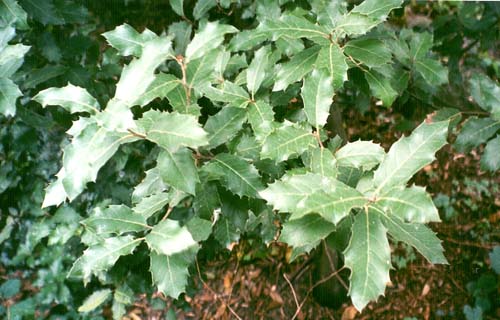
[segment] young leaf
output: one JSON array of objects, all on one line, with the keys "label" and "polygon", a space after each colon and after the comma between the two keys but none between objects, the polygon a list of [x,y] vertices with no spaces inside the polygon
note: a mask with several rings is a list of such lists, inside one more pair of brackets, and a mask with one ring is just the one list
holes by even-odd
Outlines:
[{"label": "young leaf", "polygon": [[32,99],[40,103],[44,108],[48,105],[58,105],[62,107],[70,113],[85,112],[92,114],[98,113],[100,108],[96,99],[88,93],[86,89],[68,83],[67,86],[60,88],[51,88],[43,90],[33,97]]},{"label": "young leaf", "polygon": [[128,207],[124,205],[112,205],[103,210],[98,207],[94,209],[92,215],[88,218],[82,221],[82,224],[87,228],[92,229],[93,232],[100,235],[112,233],[119,234],[127,232],[137,232],[142,231],[148,228],[145,218],[136,214]]},{"label": "young leaf", "polygon": [[242,126],[246,121],[246,112],[243,108],[225,107],[215,115],[209,117],[204,127],[205,130],[208,134],[208,148],[212,149],[226,142],[236,135],[241,130]]},{"label": "young leaf", "polygon": [[7,78],[0,77],[0,113],[6,116],[14,116],[16,112],[16,102],[18,97],[23,96],[17,85],[11,80]]},{"label": "young leaf", "polygon": [[318,130],[322,128],[326,123],[329,114],[330,106],[332,103],[334,93],[334,89],[332,85],[332,79],[325,69],[318,70],[314,69],[311,74],[304,79],[301,94],[304,105],[304,111],[310,124]]},{"label": "young leaf", "polygon": [[497,138],[492,139],[487,143],[485,148],[484,153],[481,158],[481,168],[484,170],[495,171],[500,169],[500,136],[495,137]]},{"label": "young leaf", "polygon": [[269,46],[264,46],[255,52],[254,57],[247,70],[247,87],[253,98],[254,94],[259,88],[266,75],[266,69],[268,68],[268,64],[270,52]]},{"label": "young leaf", "polygon": [[386,229],[380,220],[379,215],[371,208],[356,215],[354,223],[352,226],[351,238],[348,246],[344,252],[345,262],[345,266],[351,270],[349,292],[353,304],[358,311],[361,311],[370,301],[375,300],[384,293],[386,285],[390,280],[389,273],[391,266],[391,259],[390,248],[386,234]]},{"label": "young leaf", "polygon": [[194,247],[198,247],[197,243],[193,238],[186,226],[181,227],[178,221],[167,219],[157,224],[146,237],[146,242],[148,245],[154,252],[168,256],[187,251]]},{"label": "young leaf", "polygon": [[369,67],[376,67],[390,62],[392,57],[391,52],[385,45],[383,41],[376,39],[356,39],[354,40],[348,41],[344,47],[344,52],[348,55],[364,64]]},{"label": "young leaf", "polygon": [[302,79],[302,78],[314,68],[314,64],[317,59],[319,51],[321,47],[319,46],[313,46],[292,57],[289,61],[281,65],[276,76],[276,80],[272,91],[279,91],[284,90],[291,84]]},{"label": "young leaf", "polygon": [[477,118],[476,116],[472,116],[466,120],[461,129],[454,144],[454,146],[458,152],[466,153],[483,143],[484,143],[496,133],[500,128],[500,120],[495,120],[491,118]]},{"label": "young leaf", "polygon": [[131,254],[138,245],[142,242],[141,238],[136,239],[128,234],[127,236],[115,237],[104,239],[103,242],[94,245],[85,250],[82,256],[76,260],[69,272],[68,277],[77,276],[83,276],[84,285],[90,281],[92,274],[99,276],[113,266],[120,256]]},{"label": "young leaf", "polygon": [[384,196],[377,197],[376,202],[384,211],[389,212],[402,220],[416,223],[439,222],[440,220],[439,213],[430,196],[423,187],[413,186],[407,188],[403,186],[399,186],[389,190]]},{"label": "young leaf", "polygon": [[125,23],[125,24],[118,26],[114,30],[103,33],[102,35],[106,40],[113,48],[117,49],[120,55],[125,56],[133,55],[137,57],[140,57],[146,42],[157,38],[157,35],[153,32],[147,29],[146,29],[141,33],[137,32],[134,28],[129,25]]},{"label": "young leaf", "polygon": [[298,155],[312,147],[316,147],[316,140],[310,131],[299,127],[289,125],[285,125],[275,130],[270,134],[268,135],[263,144],[260,158],[265,159],[269,158],[278,162],[284,161],[291,157],[291,156]]},{"label": "young leaf", "polygon": [[208,144],[207,133],[201,127],[198,122],[196,117],[190,115],[180,114],[176,112],[171,113],[161,112],[152,110],[145,113],[142,119],[138,120],[138,124],[145,130],[147,139],[172,152],[174,152],[178,149],[183,146],[195,148]]},{"label": "young leaf", "polygon": [[199,31],[188,45],[186,49],[186,58],[190,61],[201,57],[205,55],[210,51],[218,47],[222,43],[224,39],[224,35],[228,33],[234,33],[238,31],[235,27],[228,25],[221,24],[217,21],[215,22],[207,22],[201,31]]},{"label": "young leaf", "polygon": [[82,305],[78,308],[78,312],[88,312],[92,311],[98,307],[107,300],[111,293],[111,289],[104,289],[93,292],[89,297],[88,296],[85,300]]},{"label": "young leaf", "polygon": [[416,69],[424,79],[427,82],[432,86],[438,86],[448,82],[448,72],[447,68],[441,65],[438,61],[426,58],[415,61],[415,67]]},{"label": "young leaf", "polygon": [[376,144],[370,141],[357,141],[352,143],[348,143],[337,151],[335,154],[335,158],[337,161],[338,166],[352,167],[359,168],[366,170],[370,170],[377,165],[384,159],[385,153],[384,149],[378,144]]},{"label": "young leaf", "polygon": [[328,46],[322,46],[319,52],[318,57],[316,63],[316,68],[320,69],[325,68],[327,69],[329,73],[332,80],[333,88],[337,90],[343,87],[343,83],[348,80],[347,74],[348,66],[346,62],[346,58],[342,50],[335,41]]},{"label": "young leaf", "polygon": [[168,150],[162,150],[157,159],[157,166],[163,181],[177,189],[193,195],[195,194],[195,189],[196,185],[199,181],[197,170],[192,153],[188,148],[182,148],[173,153]]},{"label": "young leaf", "polygon": [[237,156],[225,153],[220,153],[203,167],[203,171],[221,181],[226,188],[235,194],[254,198],[258,198],[258,192],[264,188],[257,170],[256,170],[254,166]]},{"label": "young leaf", "polygon": [[425,225],[417,223],[406,223],[396,216],[390,214],[375,206],[370,206],[370,208],[376,212],[386,227],[390,235],[397,241],[401,241],[414,247],[418,251],[431,263],[436,264],[438,263],[447,264],[447,261],[443,254],[444,250],[439,239],[436,236],[434,232]]},{"label": "young leaf", "polygon": [[394,186],[403,185],[417,172],[425,166],[434,160],[434,155],[446,142],[449,121],[439,121],[441,122],[429,123],[424,122],[415,129],[409,137],[404,137],[400,139],[392,145],[387,155],[374,174],[375,195],[385,194],[390,189]]}]

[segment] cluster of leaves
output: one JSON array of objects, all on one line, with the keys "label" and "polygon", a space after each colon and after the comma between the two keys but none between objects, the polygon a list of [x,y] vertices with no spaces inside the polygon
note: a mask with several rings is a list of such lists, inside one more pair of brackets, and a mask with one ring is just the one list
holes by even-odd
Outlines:
[{"label": "cluster of leaves", "polygon": [[[12,264],[19,263],[45,241],[42,256],[57,252],[71,252],[64,259],[48,258],[42,265],[55,264],[60,277],[68,261],[75,262],[68,274],[69,280],[81,279],[92,288],[99,287],[78,310],[89,313],[113,295],[112,315],[119,320],[136,292],[152,292],[151,277],[156,290],[175,299],[187,289],[190,269],[202,247],[229,247],[244,234],[252,234],[265,243],[278,240],[293,247],[292,259],[309,252],[327,237],[344,239],[335,249],[343,251],[345,264],[351,270],[349,294],[358,311],[384,293],[391,266],[390,240],[401,241],[413,247],[432,263],[447,263],[439,240],[426,223],[440,220],[438,212],[425,188],[408,184],[414,174],[433,161],[435,153],[446,143],[450,120],[456,112],[449,109],[421,123],[410,136],[400,138],[387,152],[373,141],[343,141],[337,134],[344,129],[333,121],[332,112],[345,101],[363,111],[374,102],[385,107],[410,104],[416,97],[431,105],[448,79],[448,71],[433,52],[434,38],[431,33],[397,28],[384,23],[391,11],[401,7],[402,0],[367,0],[355,6],[340,2],[315,0],[297,4],[289,1],[226,1],[198,0],[189,10],[182,0],[169,2],[179,21],[163,27],[166,32],[159,34],[146,28],[140,32],[126,23],[102,34],[109,46],[103,50],[94,36],[95,22],[90,23],[87,9],[70,1],[63,1],[1,0],[0,75],[0,114],[15,118],[39,128],[41,140],[52,148],[59,149],[47,132],[54,132],[61,141],[61,122],[70,139],[63,146],[62,165],[42,197],[41,187],[55,171],[53,158],[31,162],[30,170],[43,172],[36,184],[39,198],[29,203],[39,216],[60,205],[53,215],[28,227],[28,235]],[[492,117],[468,119],[455,143],[466,150],[485,142],[499,130],[498,85],[487,76],[476,75],[470,81],[473,98]],[[485,169],[498,170],[498,137],[489,142],[483,158]],[[57,278],[65,297],[49,297],[46,302],[73,303],[64,279]],[[488,120],[493,132],[479,140],[477,126]],[[9,177],[2,191],[27,184]],[[57,153],[33,150],[28,153],[47,158]],[[12,218],[6,218],[5,234],[12,232]],[[87,249],[82,253],[75,236],[79,237]],[[29,21],[37,26],[24,33]],[[141,270],[148,264],[150,276]],[[39,161],[52,167],[36,166]],[[66,24],[80,26],[71,30]]]}]

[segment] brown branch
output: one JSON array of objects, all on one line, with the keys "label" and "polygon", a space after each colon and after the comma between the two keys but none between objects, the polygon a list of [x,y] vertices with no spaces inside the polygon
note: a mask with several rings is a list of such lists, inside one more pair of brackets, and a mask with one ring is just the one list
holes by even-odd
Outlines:
[{"label": "brown branch", "polygon": [[286,275],[287,274],[283,274],[283,276],[286,281],[289,285],[291,289],[294,300],[297,307],[296,314],[300,313],[301,306],[299,304],[298,299],[292,284]]},{"label": "brown branch", "polygon": [[188,107],[191,103],[191,89],[187,82],[186,64],[183,56],[180,55],[176,57],[176,61],[177,61],[181,69],[182,74],[182,78],[181,82],[183,86],[185,92],[186,98],[186,103]]},{"label": "brown branch", "polygon": [[145,139],[147,138],[146,135],[136,132],[129,128],[128,127],[127,131],[132,134],[132,135],[140,138]]}]

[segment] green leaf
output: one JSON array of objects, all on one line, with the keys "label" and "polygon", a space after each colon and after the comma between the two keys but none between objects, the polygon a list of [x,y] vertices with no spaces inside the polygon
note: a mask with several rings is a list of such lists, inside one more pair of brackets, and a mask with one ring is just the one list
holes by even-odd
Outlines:
[{"label": "green leaf", "polygon": [[384,159],[385,153],[384,149],[378,144],[376,144],[370,141],[357,141],[352,143],[348,143],[337,151],[335,154],[335,158],[338,166],[351,167],[360,168],[364,170],[370,170],[380,163]]},{"label": "green leaf", "polygon": [[430,196],[423,187],[413,186],[407,188],[403,186],[399,186],[387,191],[385,195],[376,198],[376,202],[383,210],[397,216],[400,219],[405,221],[419,223],[436,222],[440,221],[439,213]]},{"label": "green leaf", "polygon": [[373,28],[380,23],[380,22],[373,18],[366,15],[354,12],[351,12],[342,16],[335,27],[335,29],[341,31],[347,35],[353,37],[365,34]]},{"label": "green leaf", "polygon": [[391,147],[385,158],[375,172],[374,177],[375,195],[385,194],[391,188],[398,185],[405,185],[410,178],[417,172],[425,166],[434,160],[434,155],[441,147],[445,145],[448,132],[448,127],[449,121],[439,121],[441,122],[429,123],[424,122],[415,129],[409,137],[402,137],[395,143]]},{"label": "green leaf", "polygon": [[343,83],[348,80],[347,74],[348,66],[346,62],[346,58],[342,50],[335,41],[328,46],[322,46],[319,52],[318,57],[316,63],[316,68],[320,69],[325,68],[327,69],[331,77],[334,89],[337,90],[343,87]]},{"label": "green leaf", "polygon": [[247,105],[250,100],[248,93],[241,87],[229,81],[224,81],[220,86],[216,87],[208,86],[208,85],[200,89],[206,97],[207,97],[211,100],[228,103],[234,107],[239,107],[243,108]]},{"label": "green leaf", "polygon": [[187,284],[187,279],[189,275],[188,267],[193,261],[196,254],[197,248],[194,247],[190,250],[170,255],[157,254],[154,252],[150,252],[150,271],[152,275],[153,283],[157,286],[159,291],[166,295],[175,299],[182,293],[184,292]]},{"label": "green leaf", "polygon": [[224,40],[224,35],[228,33],[234,33],[238,31],[235,27],[228,25],[221,24],[217,21],[215,22],[207,22],[203,28],[197,33],[195,35],[191,42],[188,45],[186,49],[186,58],[190,61],[201,57],[205,55],[210,51],[220,46],[220,45]]},{"label": "green leaf", "polygon": [[231,107],[225,107],[215,115],[209,117],[203,129],[208,133],[208,148],[212,149],[228,141],[238,133],[242,128],[243,123],[245,123],[247,118],[246,110],[241,108]]},{"label": "green leaf", "polygon": [[39,69],[31,70],[27,76],[25,81],[20,85],[24,89],[29,89],[34,88],[38,85],[44,82],[57,77],[63,74],[68,71],[67,67],[59,65],[47,65]]},{"label": "green leaf", "polygon": [[177,14],[182,17],[185,16],[183,8],[184,4],[184,0],[170,0],[169,3],[172,8],[176,14],[177,12]]},{"label": "green leaf", "polygon": [[491,113],[496,120],[500,120],[500,86],[496,82],[492,80],[487,76],[483,74],[479,73],[474,73],[471,78],[469,82],[471,88],[471,92],[472,96],[481,108]]},{"label": "green leaf", "polygon": [[500,169],[500,136],[495,137],[497,138],[492,139],[487,143],[485,148],[484,153],[481,158],[481,169],[484,170],[495,171]]},{"label": "green leaf", "polygon": [[386,229],[379,219],[379,215],[374,211],[369,209],[368,212],[364,210],[356,215],[354,222],[352,226],[351,238],[348,246],[344,252],[345,262],[345,266],[351,270],[349,292],[353,304],[357,310],[361,312],[370,301],[375,300],[384,293],[386,285],[390,280],[389,273],[391,266],[391,259],[390,248],[386,234]]},{"label": "green leaf", "polygon": [[92,120],[80,120],[74,123],[70,131],[75,135],[71,143],[64,148],[63,166],[56,176],[59,178],[48,187],[42,206],[59,205],[66,197],[71,201],[77,197],[84,189],[87,182],[95,181],[100,168],[111,158],[118,149],[121,144],[131,142],[137,140],[133,135],[111,132],[97,125],[91,117]]},{"label": "green leaf", "polygon": [[21,0],[22,7],[36,20],[45,25],[49,24],[58,25],[64,24],[64,20],[55,7],[52,0],[46,0],[42,1],[36,0]]},{"label": "green leaf", "polygon": [[461,129],[454,144],[454,146],[458,152],[466,153],[470,151],[474,148],[485,142],[494,135],[500,128],[500,120],[495,120],[491,118],[477,118],[476,116],[472,116],[466,120]]},{"label": "green leaf", "polygon": [[89,297],[88,296],[85,300],[82,305],[78,308],[78,312],[89,312],[94,310],[97,308],[107,300],[111,293],[111,289],[104,289],[93,292]]},{"label": "green leaf", "polygon": [[357,207],[362,207],[367,201],[361,193],[337,180],[311,173],[297,175],[286,175],[272,184],[268,185],[268,188],[260,192],[261,197],[274,207],[275,210],[292,213],[290,219],[299,219],[310,213],[318,213],[326,220],[335,224],[348,215],[351,209]]},{"label": "green leaf", "polygon": [[223,183],[223,186],[235,194],[242,196],[247,196],[253,198],[258,197],[258,192],[264,188],[262,184],[261,179],[258,172],[253,165],[249,163],[237,156],[225,153],[220,153],[202,168],[203,170]]},{"label": "green leaf", "polygon": [[159,73],[154,76],[154,79],[149,86],[145,91],[133,104],[136,105],[144,106],[148,104],[155,99],[159,98],[162,99],[166,98],[168,93],[176,87],[181,85],[181,81],[177,78],[171,74]]},{"label": "green leaf", "polygon": [[334,89],[332,85],[332,79],[325,69],[319,70],[314,69],[312,73],[303,80],[303,84],[301,94],[304,105],[304,111],[310,124],[318,130],[322,128],[326,123],[329,114],[330,106],[332,103],[334,93]]},{"label": "green leaf", "polygon": [[427,32],[414,32],[410,40],[410,54],[413,60],[420,60],[424,58],[431,50],[433,46],[433,37],[431,33]]},{"label": "green leaf", "polygon": [[24,30],[29,28],[27,21],[27,14],[21,6],[14,0],[2,0],[0,3],[0,27],[6,27],[14,23],[17,29]]},{"label": "green leaf", "polygon": [[129,25],[125,23],[119,26],[117,26],[114,30],[103,33],[102,35],[106,40],[113,48],[117,49],[120,55],[125,56],[134,55],[132,56],[140,57],[147,42],[156,38],[158,36],[153,32],[147,29],[146,29],[141,33],[137,32],[134,28]]},{"label": "green leaf", "polygon": [[500,274],[500,246],[496,245],[493,249],[489,254],[491,268],[495,271],[497,275]]},{"label": "green leaf", "polygon": [[14,116],[16,113],[16,102],[18,97],[23,96],[17,85],[11,80],[7,78],[0,77],[0,113],[6,116]]},{"label": "green leaf", "polygon": [[284,90],[291,84],[302,79],[307,73],[311,72],[317,59],[321,46],[314,46],[307,49],[298,54],[294,55],[287,63],[281,64],[279,69],[276,75],[276,80],[274,84],[273,91],[279,91]]},{"label": "green leaf", "polygon": [[82,256],[76,260],[69,272],[68,277],[77,276],[83,276],[84,285],[90,282],[91,277],[93,274],[100,277],[110,268],[116,263],[120,256],[131,254],[137,246],[141,243],[143,239],[139,238],[136,239],[128,234],[127,236],[115,237],[104,239],[102,243],[95,244],[85,250]]},{"label": "green leaf", "polygon": [[186,226],[195,241],[204,241],[208,239],[212,232],[212,222],[195,216],[195,217],[191,218],[186,224]]},{"label": "green leaf", "polygon": [[92,215],[88,218],[82,221],[82,223],[86,228],[90,228],[95,234],[107,234],[111,233],[120,234],[128,232],[137,232],[142,231],[148,228],[145,218],[140,215],[136,214],[128,207],[124,205],[112,205],[103,210],[98,207],[94,209]]},{"label": "green leaf", "polygon": [[203,182],[197,185],[196,196],[193,200],[193,208],[197,216],[198,216],[204,219],[211,219],[215,209],[220,207],[221,200],[220,199],[218,190],[215,182],[205,181],[201,181]]},{"label": "green leaf", "polygon": [[266,75],[266,69],[268,69],[269,57],[271,53],[269,46],[264,46],[255,52],[254,57],[247,70],[246,77],[247,75],[247,87],[253,98],[263,81]]},{"label": "green leaf", "polygon": [[328,42],[329,34],[327,29],[318,25],[313,24],[306,19],[305,18],[293,15],[284,14],[278,20],[271,20],[269,19],[264,21],[260,30],[258,30],[274,40],[281,38],[290,38],[295,39],[302,38],[306,38],[320,44],[327,44]]},{"label": "green leaf", "polygon": [[314,148],[310,154],[309,165],[311,172],[319,174],[319,175],[334,178],[338,175],[337,166],[337,161],[330,150],[326,148]]},{"label": "green leaf", "polygon": [[120,78],[116,86],[115,98],[124,102],[129,106],[132,106],[148,89],[155,79],[154,73],[157,67],[168,57],[172,57],[171,39],[164,37],[159,37],[145,43],[140,58],[132,60],[128,65],[123,68]]},{"label": "green leaf", "polygon": [[427,82],[432,86],[438,86],[448,82],[448,72],[447,68],[441,65],[439,61],[434,60],[426,58],[415,61],[415,65],[416,71],[420,73],[420,74],[424,79]]},{"label": "green leaf", "polygon": [[193,11],[193,17],[197,20],[199,20],[208,13],[208,11],[217,5],[217,1],[215,0],[198,0],[195,5]]},{"label": "green leaf", "polygon": [[351,12],[363,14],[380,21],[384,21],[392,9],[399,8],[403,2],[403,0],[365,0],[359,5],[353,8]]},{"label": "green leaf", "polygon": [[386,64],[390,62],[392,57],[391,52],[385,45],[383,41],[376,39],[356,39],[350,41],[345,44],[344,48],[344,52],[348,55],[364,64],[369,67],[375,67]]},{"label": "green leaf", "polygon": [[229,44],[228,49],[232,51],[237,51],[248,50],[267,40],[271,36],[262,31],[264,25],[261,23],[256,29],[250,30],[244,30],[236,34],[231,40]]},{"label": "green leaf", "polygon": [[290,125],[285,125],[275,130],[270,134],[268,135],[263,144],[261,154],[261,158],[264,159],[268,158],[279,162],[284,161],[293,156],[299,155],[310,148],[316,147],[316,140],[310,131],[302,128]]},{"label": "green leaf", "polygon": [[194,247],[198,248],[198,243],[193,238],[186,226],[181,227],[178,221],[167,219],[157,224],[146,237],[146,242],[148,245],[154,252],[168,256],[188,250]]},{"label": "green leaf", "polygon": [[134,213],[143,217],[146,219],[150,217],[163,208],[170,202],[172,197],[170,193],[162,192],[143,197],[135,206],[133,209]]},{"label": "green leaf", "polygon": [[170,185],[177,189],[193,195],[195,194],[195,190],[196,184],[200,181],[198,175],[193,156],[191,151],[186,148],[182,148],[173,153],[167,150],[162,150],[157,159],[157,167],[160,172],[162,180],[169,185]]},{"label": "green leaf", "polygon": [[291,220],[284,223],[280,235],[279,241],[286,243],[290,246],[302,249],[303,252],[308,252],[319,244],[321,240],[325,239],[329,234],[335,231],[335,226],[318,215],[316,214],[309,214],[299,219]]},{"label": "green leaf", "polygon": [[205,54],[201,57],[196,59],[191,60],[187,66],[186,73],[186,78],[187,83],[190,88],[197,88],[203,87],[210,83],[215,77],[215,72],[216,60],[220,51],[214,50]]},{"label": "green leaf", "polygon": [[144,113],[143,118],[137,122],[145,130],[147,139],[157,144],[167,150],[174,152],[182,146],[194,148],[208,144],[207,133],[201,127],[198,122],[196,117],[190,115],[180,114],[176,112],[171,113],[161,112],[152,110]]},{"label": "green leaf", "polygon": [[132,195],[132,202],[135,203],[139,202],[142,198],[165,191],[167,187],[161,178],[160,173],[158,167],[153,167],[155,168],[150,169],[145,172],[146,176],[144,178],[139,184],[135,186]]},{"label": "green leaf", "polygon": [[21,286],[21,281],[18,279],[10,279],[6,281],[1,284],[0,289],[0,298],[5,299],[9,299],[11,298],[20,292]]},{"label": "green leaf", "polygon": [[274,127],[273,125],[274,121],[274,113],[272,107],[267,103],[263,101],[259,100],[258,101],[252,102],[247,109],[248,117],[248,121],[250,124],[254,133],[255,137],[258,141],[262,141],[273,131]]},{"label": "green leaf", "polygon": [[368,70],[364,72],[367,81],[374,96],[380,99],[385,107],[390,107],[399,94],[394,90],[390,83],[390,79],[378,72],[374,70]]},{"label": "green leaf", "polygon": [[5,77],[7,78],[12,76],[20,67],[23,63],[25,54],[29,51],[31,47],[20,44],[16,44],[14,45],[8,45],[0,50],[0,77]]},{"label": "green leaf", "polygon": [[88,93],[86,89],[68,83],[67,86],[60,88],[49,88],[41,91],[35,96],[32,99],[40,103],[44,108],[48,105],[58,105],[62,107],[70,113],[85,112],[92,114],[98,113],[100,108],[99,104],[95,98]]},{"label": "green leaf", "polygon": [[401,241],[414,247],[418,251],[431,263],[435,264],[439,263],[443,264],[447,264],[447,261],[443,254],[444,249],[443,248],[440,241],[432,230],[423,224],[417,223],[406,223],[398,217],[393,215],[389,212],[383,210],[377,207],[371,206],[370,208],[376,212],[386,227],[390,235],[397,241]]}]

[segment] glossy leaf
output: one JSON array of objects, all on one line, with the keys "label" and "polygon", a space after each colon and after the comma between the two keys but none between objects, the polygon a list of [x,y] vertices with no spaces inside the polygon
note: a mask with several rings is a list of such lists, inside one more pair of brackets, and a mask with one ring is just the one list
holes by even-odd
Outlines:
[{"label": "glossy leaf", "polygon": [[469,82],[470,83],[471,91],[472,96],[481,108],[491,113],[493,118],[500,121],[500,86],[494,81],[485,75],[480,73],[474,73]]},{"label": "glossy leaf", "polygon": [[27,14],[23,8],[19,5],[17,1],[13,0],[2,0],[0,3],[0,26],[3,27],[11,25],[11,24],[15,24],[16,28],[23,30],[28,29],[27,18]]},{"label": "glossy leaf", "polygon": [[405,185],[410,178],[417,172],[425,166],[434,160],[434,155],[441,147],[445,145],[448,131],[448,121],[439,121],[441,122],[429,123],[424,122],[414,130],[410,136],[401,138],[395,143],[391,147],[385,158],[375,172],[374,175],[375,194],[384,194],[394,186],[401,185]]},{"label": "glossy leaf", "polygon": [[438,86],[448,82],[448,70],[438,62],[438,61],[426,58],[415,61],[415,67],[416,69],[424,79],[428,83],[433,86]]},{"label": "glossy leaf", "polygon": [[254,198],[258,197],[258,192],[263,189],[263,187],[260,176],[254,166],[241,158],[237,156],[225,153],[220,153],[207,164],[203,167],[203,171],[221,181],[226,188],[235,194],[242,196],[246,196]]},{"label": "glossy leaf", "polygon": [[500,136],[497,135],[497,137],[488,141],[485,148],[484,153],[481,158],[481,167],[483,170],[496,171],[500,169]]},{"label": "glossy leaf", "polygon": [[264,46],[255,52],[254,57],[247,70],[247,87],[253,98],[254,94],[259,88],[263,81],[266,75],[266,70],[269,66],[268,65],[269,60],[270,50],[268,46]]},{"label": "glossy leaf", "polygon": [[147,139],[158,144],[160,146],[169,151],[174,152],[182,146],[190,147],[194,148],[208,144],[207,133],[203,130],[194,116],[182,114],[175,112],[172,113],[160,112],[152,110],[145,113],[144,114],[142,119],[138,121],[140,126],[145,130]]},{"label": "glossy leaf", "polygon": [[337,151],[335,154],[335,158],[339,166],[351,167],[360,168],[364,170],[370,170],[380,163],[384,159],[385,153],[384,149],[378,144],[376,144],[370,141],[356,141],[351,143],[348,143]]},{"label": "glossy leaf", "polygon": [[314,67],[315,62],[318,56],[319,51],[321,47],[317,46],[312,47],[307,49],[298,54],[294,55],[289,61],[281,65],[276,75],[275,85],[274,83],[273,91],[277,91],[284,90],[291,84],[302,79],[307,73],[311,72]]},{"label": "glossy leaf", "polygon": [[167,184],[177,189],[193,195],[195,194],[195,189],[196,185],[199,181],[197,170],[192,153],[188,148],[182,148],[173,153],[168,150],[162,150],[157,159],[157,167],[160,173],[162,180]]},{"label": "glossy leaf", "polygon": [[166,98],[168,93],[176,87],[182,84],[179,79],[172,75],[163,73],[158,73],[160,74],[155,75],[153,80],[148,87],[137,100],[132,103],[135,105],[145,106],[146,105],[155,99],[159,98],[162,99]]},{"label": "glossy leaf", "polygon": [[130,208],[124,205],[112,205],[104,209],[98,208],[94,209],[92,215],[88,218],[82,221],[82,224],[97,234],[107,234],[111,233],[120,234],[128,232],[137,232],[142,231],[148,228],[145,218],[140,215],[135,214]]},{"label": "glossy leaf", "polygon": [[380,21],[384,21],[387,17],[391,10],[400,7],[404,0],[365,0],[359,5],[353,8],[351,12],[363,14],[376,19]]},{"label": "glossy leaf", "polygon": [[311,172],[319,174],[319,175],[334,178],[338,175],[337,164],[337,160],[329,149],[325,148],[314,148],[310,154],[309,159],[309,165]]},{"label": "glossy leaf", "polygon": [[268,103],[258,100],[250,104],[247,109],[248,116],[248,120],[253,130],[255,137],[258,141],[262,141],[273,131],[274,127],[274,113],[272,107]]},{"label": "glossy leaf", "polygon": [[68,83],[67,86],[60,88],[51,88],[40,91],[33,99],[38,102],[44,107],[48,105],[58,105],[62,107],[66,110],[71,113],[84,112],[92,114],[99,112],[99,104],[95,98],[88,93],[86,89]]},{"label": "glossy leaf", "polygon": [[111,293],[111,289],[103,289],[94,292],[88,297],[85,300],[82,305],[78,308],[78,312],[88,312],[92,311],[97,308],[103,303],[107,300]]},{"label": "glossy leaf", "polygon": [[281,231],[279,241],[283,242],[294,248],[301,248],[303,252],[308,252],[319,244],[321,240],[325,239],[327,236],[335,230],[335,226],[324,219],[320,216],[315,214],[309,214],[311,215],[306,215],[302,218],[285,222]]},{"label": "glossy leaf", "polygon": [[214,115],[209,117],[203,129],[208,133],[208,148],[214,148],[226,142],[236,135],[242,128],[243,123],[246,122],[246,112],[243,108],[226,107]]},{"label": "glossy leaf", "polygon": [[494,135],[500,128],[500,120],[495,120],[491,118],[477,118],[476,116],[472,116],[466,120],[461,129],[455,141],[454,146],[458,152],[468,152],[474,148],[485,142]]},{"label": "glossy leaf", "polygon": [[137,57],[140,57],[145,46],[147,42],[156,38],[158,36],[153,32],[147,29],[146,29],[141,33],[137,32],[134,28],[129,25],[125,23],[125,24],[118,26],[114,30],[103,33],[102,35],[111,46],[118,50],[121,56],[126,56],[133,55]]},{"label": "glossy leaf", "polygon": [[210,51],[218,47],[223,42],[225,34],[237,32],[237,29],[235,27],[228,25],[220,24],[217,22],[207,22],[201,31],[199,31],[188,45],[186,49],[186,58],[190,61],[201,57],[205,55]]},{"label": "glossy leaf", "polygon": [[193,238],[188,229],[184,226],[181,227],[178,221],[168,219],[163,221],[154,226],[154,227],[146,237],[146,241],[149,247],[158,254],[169,256],[186,251],[198,246],[197,242]]},{"label": "glossy leaf", "polygon": [[327,46],[322,46],[319,52],[318,57],[316,63],[316,68],[320,69],[325,67],[328,71],[332,80],[333,88],[336,90],[342,88],[345,81],[347,81],[347,74],[348,66],[346,62],[346,58],[342,50],[337,43],[332,43]]},{"label": "glossy leaf", "polygon": [[0,113],[6,116],[14,116],[16,113],[16,102],[18,97],[23,96],[17,85],[11,80],[7,78],[0,77]]},{"label": "glossy leaf", "polygon": [[316,140],[310,131],[299,127],[288,125],[286,125],[274,130],[271,134],[268,135],[263,144],[260,158],[265,159],[269,158],[278,162],[284,161],[293,156],[297,156],[310,148],[315,147],[317,143]]},{"label": "glossy leaf", "polygon": [[321,44],[328,44],[328,30],[318,25],[313,24],[306,19],[298,16],[286,14],[275,20],[268,19],[263,22],[261,32],[267,35],[274,40],[282,37],[295,39],[300,38],[307,38]]},{"label": "glossy leaf", "polygon": [[374,70],[367,70],[365,73],[365,77],[369,85],[373,95],[380,99],[385,107],[390,107],[398,95],[397,91],[395,91],[391,84],[390,79],[378,72]]},{"label": "glossy leaf", "polygon": [[375,39],[356,39],[354,40],[348,41],[344,47],[344,52],[348,55],[364,64],[369,67],[376,67],[390,62],[392,57],[391,52],[385,45],[383,41]]},{"label": "glossy leaf", "polygon": [[350,242],[344,253],[344,258],[345,266],[351,270],[349,292],[353,305],[358,311],[362,311],[369,302],[376,299],[384,293],[386,285],[390,280],[389,271],[391,268],[391,259],[390,248],[386,234],[386,229],[380,220],[379,215],[371,209],[367,211],[364,210],[356,215],[352,229]]},{"label": "glossy leaf", "polygon": [[304,79],[301,93],[304,106],[304,111],[310,124],[318,130],[325,125],[329,114],[330,106],[332,103],[334,92],[332,84],[332,79],[326,70],[313,70],[311,74]]}]

